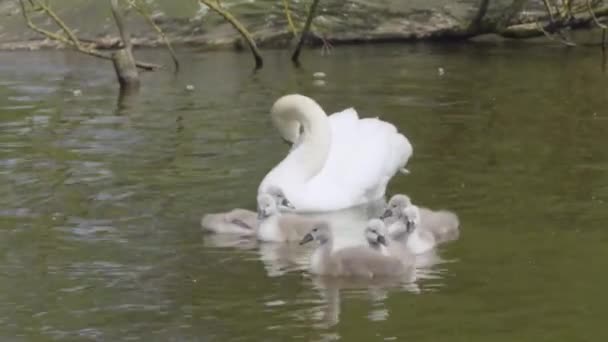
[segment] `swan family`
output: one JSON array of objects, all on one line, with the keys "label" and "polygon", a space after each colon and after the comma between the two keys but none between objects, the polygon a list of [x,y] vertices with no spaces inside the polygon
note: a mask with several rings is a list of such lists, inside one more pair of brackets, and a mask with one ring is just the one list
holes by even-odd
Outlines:
[{"label": "swan family", "polygon": [[455,214],[446,210],[433,210],[413,204],[409,196],[400,193],[391,197],[380,216],[366,218],[360,245],[344,246],[335,243],[340,231],[350,227],[336,227],[329,221],[313,214],[338,211],[384,199],[389,182],[399,172],[408,173],[406,166],[414,151],[410,142],[394,125],[378,118],[360,118],[353,107],[328,116],[316,101],[303,95],[291,94],[279,98],[270,110],[271,120],[282,139],[292,145],[289,154],[266,174],[258,187],[257,200],[257,211],[237,208],[227,212],[204,215],[200,224],[209,232],[253,237],[260,241],[279,243],[299,242],[299,245],[316,245],[310,256],[310,273],[327,276],[374,278],[385,277],[401,277],[412,272],[417,257],[433,250],[439,245],[459,238],[459,220]]}]

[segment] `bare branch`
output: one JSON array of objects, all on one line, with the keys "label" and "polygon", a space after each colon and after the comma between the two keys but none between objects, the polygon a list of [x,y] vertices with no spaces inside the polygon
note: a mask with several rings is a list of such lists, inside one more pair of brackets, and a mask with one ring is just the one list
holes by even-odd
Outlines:
[{"label": "bare branch", "polygon": [[219,14],[233,26],[241,35],[247,42],[254,57],[255,61],[255,65],[256,69],[262,68],[263,64],[263,60],[260,52],[253,38],[246,28],[228,11],[221,7],[219,0],[214,1],[210,0],[198,0],[202,3],[207,6],[214,11]]},{"label": "bare branch", "polygon": [[591,2],[590,0],[586,0],[587,9],[593,20],[596,25],[604,30],[606,30],[608,27],[600,22],[596,15],[592,7]]},{"label": "bare branch", "polygon": [[478,10],[475,16],[472,20],[470,24],[468,29],[470,32],[474,32],[478,30],[481,26],[482,21],[486,14],[489,6],[489,0],[481,0]]},{"label": "bare branch", "polygon": [[35,0],[36,4],[59,26],[65,33],[78,49],[81,45],[80,42],[73,32],[69,28],[50,8],[48,5],[41,1]]},{"label": "bare branch", "polygon": [[[25,5],[24,0],[19,0],[19,2],[23,16],[27,26],[34,31],[48,38],[72,47],[78,52],[96,57],[107,60],[112,60],[112,56],[99,51],[95,49],[81,44],[79,39],[74,35],[72,40],[61,35],[44,29],[34,24]],[[59,20],[54,20],[56,23],[61,22],[65,29],[61,28],[66,34],[71,31],[55,13],[46,5],[43,7],[39,7],[46,14],[50,16],[49,12],[54,14],[52,15]],[[162,66],[155,64],[136,61],[136,66],[141,69],[146,70],[153,70],[161,68]],[[38,7],[41,4],[38,0],[29,0],[30,4],[35,3]]]},{"label": "bare branch", "polygon": [[316,10],[319,0],[312,0],[312,4],[310,6],[305,24],[303,29],[300,35],[299,40],[295,48],[291,58],[293,63],[298,64],[299,62],[299,57],[304,41],[310,30],[311,25],[315,15]]},{"label": "bare branch", "polygon": [[292,32],[293,36],[296,37],[297,35],[297,30],[293,22],[291,15],[291,10],[290,12],[288,1],[290,0],[282,0],[283,2],[284,8],[284,12],[285,12],[289,27]]},{"label": "bare branch", "polygon": [[176,73],[179,70],[179,61],[170,41],[161,28],[155,23],[150,14],[146,9],[141,3],[141,2],[136,0],[131,3],[136,10],[145,18],[149,25],[153,27],[154,29],[164,42],[170,54],[174,64]]}]

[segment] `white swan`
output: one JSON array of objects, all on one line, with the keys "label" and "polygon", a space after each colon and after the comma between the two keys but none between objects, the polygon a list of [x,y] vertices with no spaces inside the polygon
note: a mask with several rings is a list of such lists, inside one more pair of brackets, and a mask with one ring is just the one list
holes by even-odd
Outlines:
[{"label": "white swan", "polygon": [[350,108],[328,117],[321,107],[312,99],[301,95],[294,94],[284,96],[277,100],[271,110],[271,117],[283,140],[293,143],[290,153],[268,173],[259,186],[258,193],[263,193],[270,186],[278,186],[283,190],[298,212],[318,212],[339,210],[379,199],[384,196],[387,184],[397,171],[403,170],[412,154],[412,146],[405,136],[397,132],[394,125],[376,118],[360,119],[354,109]]}]

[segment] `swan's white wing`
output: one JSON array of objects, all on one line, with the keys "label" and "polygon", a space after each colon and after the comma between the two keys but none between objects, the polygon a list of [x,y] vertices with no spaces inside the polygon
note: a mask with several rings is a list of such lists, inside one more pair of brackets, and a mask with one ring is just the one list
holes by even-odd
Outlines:
[{"label": "swan's white wing", "polygon": [[325,165],[322,170],[305,185],[298,197],[299,206],[295,203],[297,210],[308,211],[319,211],[336,210],[353,206],[374,200],[384,196],[387,184],[399,169],[405,166],[412,153],[412,146],[405,137],[397,132],[396,128],[390,123],[373,118],[360,119],[353,108],[329,116],[332,136],[330,151]]}]

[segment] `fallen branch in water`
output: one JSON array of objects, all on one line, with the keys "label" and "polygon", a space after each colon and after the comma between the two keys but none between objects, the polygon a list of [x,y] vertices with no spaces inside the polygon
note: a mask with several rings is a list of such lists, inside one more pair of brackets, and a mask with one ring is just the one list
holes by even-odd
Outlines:
[{"label": "fallen branch in water", "polygon": [[[112,60],[112,56],[110,54],[104,53],[94,48],[89,44],[85,45],[73,32],[57,14],[52,10],[48,4],[40,0],[29,0],[30,6],[29,11],[24,1],[25,0],[19,0],[21,11],[27,26],[34,31],[51,39],[62,43],[73,48],[78,52],[99,58],[108,60]],[[63,31],[64,35],[46,30],[36,25],[32,20],[30,13],[32,11],[39,11],[43,13],[53,20],[59,28]],[[155,64],[138,61],[134,62],[138,68],[145,70],[154,70],[162,67],[162,66]]]},{"label": "fallen branch in water", "polygon": [[259,69],[263,67],[263,60],[260,52],[252,36],[246,28],[229,12],[226,9],[222,8],[219,0],[199,0],[200,2],[208,7],[220,15],[232,25],[241,35],[246,41],[249,46],[255,61],[255,68]]},{"label": "fallen branch in water", "polygon": [[533,23],[519,24],[509,26],[499,32],[500,35],[509,38],[530,38],[544,35],[543,30],[549,33],[555,33],[557,30],[565,28],[574,28],[586,26],[594,20],[594,17],[599,18],[599,17],[608,16],[608,5],[599,8],[591,12],[586,11],[582,12],[572,13],[573,17],[567,21],[562,21],[548,22],[544,24],[537,22]]},{"label": "fallen branch in water", "polygon": [[540,23],[536,23],[538,28],[548,39],[552,40],[556,40],[567,46],[575,46],[577,45],[565,36],[562,30],[564,28],[568,26],[563,24],[563,28],[560,24],[570,20],[573,18],[572,14],[567,10],[564,12],[571,15],[567,19],[566,16],[561,14],[560,8],[556,5],[556,12],[559,17],[559,24],[557,23],[552,10],[549,0],[543,0],[543,3],[549,16],[549,27],[555,28],[555,32],[559,38],[555,39]]}]

